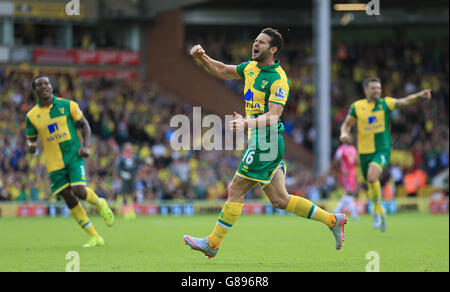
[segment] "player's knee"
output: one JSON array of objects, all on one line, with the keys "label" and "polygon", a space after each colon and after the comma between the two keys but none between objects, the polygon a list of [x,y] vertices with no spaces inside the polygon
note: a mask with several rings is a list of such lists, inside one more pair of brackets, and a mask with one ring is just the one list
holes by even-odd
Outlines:
[{"label": "player's knee", "polygon": [[231,201],[238,202],[242,200],[246,194],[247,193],[243,193],[242,189],[235,185],[232,185],[229,190],[229,198]]},{"label": "player's knee", "polygon": [[277,198],[271,199],[271,203],[273,207],[280,209],[286,209],[289,201],[289,198],[279,197]]},{"label": "player's knee", "polygon": [[286,209],[287,205],[288,204],[283,201],[273,201],[271,202],[273,206],[274,207],[280,209],[284,209],[282,210]]},{"label": "player's knee", "polygon": [[230,188],[229,195],[229,199],[231,199],[231,201],[235,201],[235,202],[240,200],[242,196],[240,192],[238,191],[240,190],[234,190]]},{"label": "player's knee", "polygon": [[379,178],[375,175],[369,175],[368,178],[368,182],[371,184],[375,183],[378,179]]},{"label": "player's knee", "polygon": [[83,186],[76,186],[72,188],[74,195],[78,198],[82,200],[86,200],[87,196],[87,192],[85,187]]},{"label": "player's knee", "polygon": [[68,208],[71,209],[75,207],[78,203],[78,199],[74,196],[69,188],[64,189],[59,195],[63,198]]}]

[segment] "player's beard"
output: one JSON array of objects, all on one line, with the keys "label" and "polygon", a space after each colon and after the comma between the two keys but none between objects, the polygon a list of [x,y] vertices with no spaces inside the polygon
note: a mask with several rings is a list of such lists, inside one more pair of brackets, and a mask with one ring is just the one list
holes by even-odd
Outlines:
[{"label": "player's beard", "polygon": [[382,96],[379,94],[372,94],[371,97],[371,99],[376,101],[377,100]]},{"label": "player's beard", "polygon": [[377,93],[373,92],[375,93],[370,93],[367,95],[369,99],[374,101],[378,100],[381,96],[381,94],[379,93]]},{"label": "player's beard", "polygon": [[266,51],[260,51],[258,55],[254,58],[253,57],[253,61],[262,62],[268,58],[269,57],[269,53],[268,50]]}]

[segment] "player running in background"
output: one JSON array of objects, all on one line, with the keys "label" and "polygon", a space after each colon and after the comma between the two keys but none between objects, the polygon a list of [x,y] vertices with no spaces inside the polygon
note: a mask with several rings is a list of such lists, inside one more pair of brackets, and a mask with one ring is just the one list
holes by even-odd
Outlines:
[{"label": "player running in background", "polygon": [[[288,211],[302,217],[319,221],[323,223],[330,228],[335,238],[337,251],[341,248],[344,237],[343,231],[346,218],[344,214],[330,214],[304,198],[288,194],[285,185],[284,141],[281,132],[285,130],[280,118],[289,95],[289,85],[287,75],[281,67],[279,60],[275,58],[282,46],[283,38],[279,32],[270,28],[265,28],[256,38],[253,45],[252,60],[238,65],[226,65],[207,56],[203,48],[199,45],[193,46],[190,52],[194,59],[203,65],[208,72],[221,79],[245,79],[244,95],[246,115],[246,119],[235,112],[235,119],[230,122],[230,128],[235,131],[241,131],[248,129],[248,144],[238,169],[236,172],[229,190],[229,197],[218,217],[216,224],[210,235],[203,238],[195,238],[188,235],[184,236],[185,243],[194,249],[202,252],[210,258],[215,256],[224,237],[240,216],[244,205],[243,201],[245,196],[251,188],[260,183],[274,207]],[[264,139],[260,137],[272,138],[268,148],[263,150]],[[269,153],[275,154],[272,159],[263,156]]]},{"label": "player running in background", "polygon": [[140,161],[139,157],[134,153],[133,149],[133,145],[130,143],[124,143],[123,150],[121,155],[117,161],[117,169],[119,176],[121,179],[121,193],[123,197],[123,207],[124,215],[125,219],[135,219],[136,217],[135,209],[136,187],[136,175],[139,167]]},{"label": "player running in background", "polygon": [[357,185],[356,168],[358,161],[357,151],[356,147],[352,145],[350,139],[350,143],[346,144],[346,143],[341,144],[336,151],[334,160],[338,163],[339,167],[339,180],[341,185],[345,192],[338,205],[334,212],[337,213],[341,212],[342,208],[348,207],[351,213],[351,216],[355,219],[359,218],[356,210],[354,197],[355,197],[357,189]]},{"label": "player running in background", "polygon": [[431,89],[426,89],[399,99],[388,97],[381,98],[382,90],[381,80],[376,77],[364,79],[363,86],[366,98],[355,101],[352,105],[349,112],[341,127],[340,141],[344,143],[349,143],[351,138],[350,132],[353,125],[357,122],[358,138],[358,150],[362,174],[368,186],[368,193],[373,205],[373,228],[378,228],[382,231],[386,231],[386,221],[385,212],[381,204],[382,195],[379,178],[390,159],[392,140],[390,133],[390,126],[391,114],[393,110],[407,107],[417,103],[423,99],[431,99]]},{"label": "player running in background", "polygon": [[[59,196],[63,198],[76,222],[91,236],[88,242],[84,247],[104,246],[104,240],[95,230],[79,200],[84,200],[96,207],[104,219],[105,223],[110,227],[114,222],[114,215],[104,199],[100,199],[92,189],[86,187],[86,173],[83,159],[90,156],[89,144],[91,132],[89,124],[83,115],[76,102],[54,96],[52,87],[48,76],[39,75],[32,80],[32,88],[38,98],[38,103],[26,114],[27,142],[28,151],[35,153],[38,145],[37,136],[41,136],[46,164],[51,182],[51,191],[53,196]],[[82,128],[83,136],[83,146],[80,142],[76,127]]]}]

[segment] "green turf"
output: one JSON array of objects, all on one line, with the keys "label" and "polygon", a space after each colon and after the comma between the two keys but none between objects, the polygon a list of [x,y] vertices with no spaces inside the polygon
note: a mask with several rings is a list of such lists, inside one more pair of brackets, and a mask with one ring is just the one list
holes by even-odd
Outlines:
[{"label": "green turf", "polygon": [[0,271],[64,271],[68,262],[65,255],[71,250],[79,253],[81,271],[225,271],[268,271],[364,271],[367,264],[366,254],[371,251],[376,251],[380,257],[380,271],[449,271],[449,217],[442,215],[403,214],[388,216],[388,230],[384,234],[377,230],[372,230],[370,216],[364,216],[358,221],[350,220],[346,226],[345,242],[342,251],[334,250],[334,240],[330,231],[323,224],[294,216],[242,216],[229,233],[215,258],[209,259],[185,246],[181,236],[185,234],[201,237],[208,234],[214,225],[217,216],[173,217],[139,217],[133,221],[128,221],[118,218],[115,225],[111,228],[106,227],[100,217],[93,217],[92,220],[99,233],[105,238],[106,247],[87,249],[80,247],[89,239],[72,218],[0,219]]}]

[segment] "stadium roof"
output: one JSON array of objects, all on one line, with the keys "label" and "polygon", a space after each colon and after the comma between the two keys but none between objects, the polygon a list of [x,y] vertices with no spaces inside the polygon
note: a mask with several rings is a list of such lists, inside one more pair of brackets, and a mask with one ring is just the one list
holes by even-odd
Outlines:
[{"label": "stadium roof", "polygon": [[[275,9],[311,9],[313,4],[313,0],[300,1],[284,0],[279,0],[275,1],[271,0],[244,0],[246,1],[238,0],[208,0],[188,6],[190,8],[215,8],[222,9],[220,8],[231,9],[268,9],[266,8]],[[421,0],[397,0],[393,1],[389,0],[379,0],[382,8],[392,9],[393,8],[412,10],[424,8],[448,8],[449,0],[429,0],[425,1]],[[339,1],[331,0],[331,4],[346,3],[368,3],[370,0],[358,0],[354,1],[344,0]]]},{"label": "stadium roof", "polygon": [[[313,18],[313,0],[300,1],[284,0],[271,1],[267,0],[211,0],[184,6],[185,18],[185,24],[214,25],[263,25],[267,24],[307,26],[312,24]],[[419,0],[398,0],[392,1],[380,0],[380,15],[375,17],[367,16],[365,11],[352,11],[351,20],[351,24],[356,25],[387,25],[420,24],[438,24],[448,23],[448,0],[431,0],[427,1]],[[336,11],[333,7],[334,4],[353,3],[369,3],[369,0],[363,0],[353,1],[343,0],[341,1],[331,1],[331,7],[332,25],[342,25],[343,18],[348,11]]]}]

